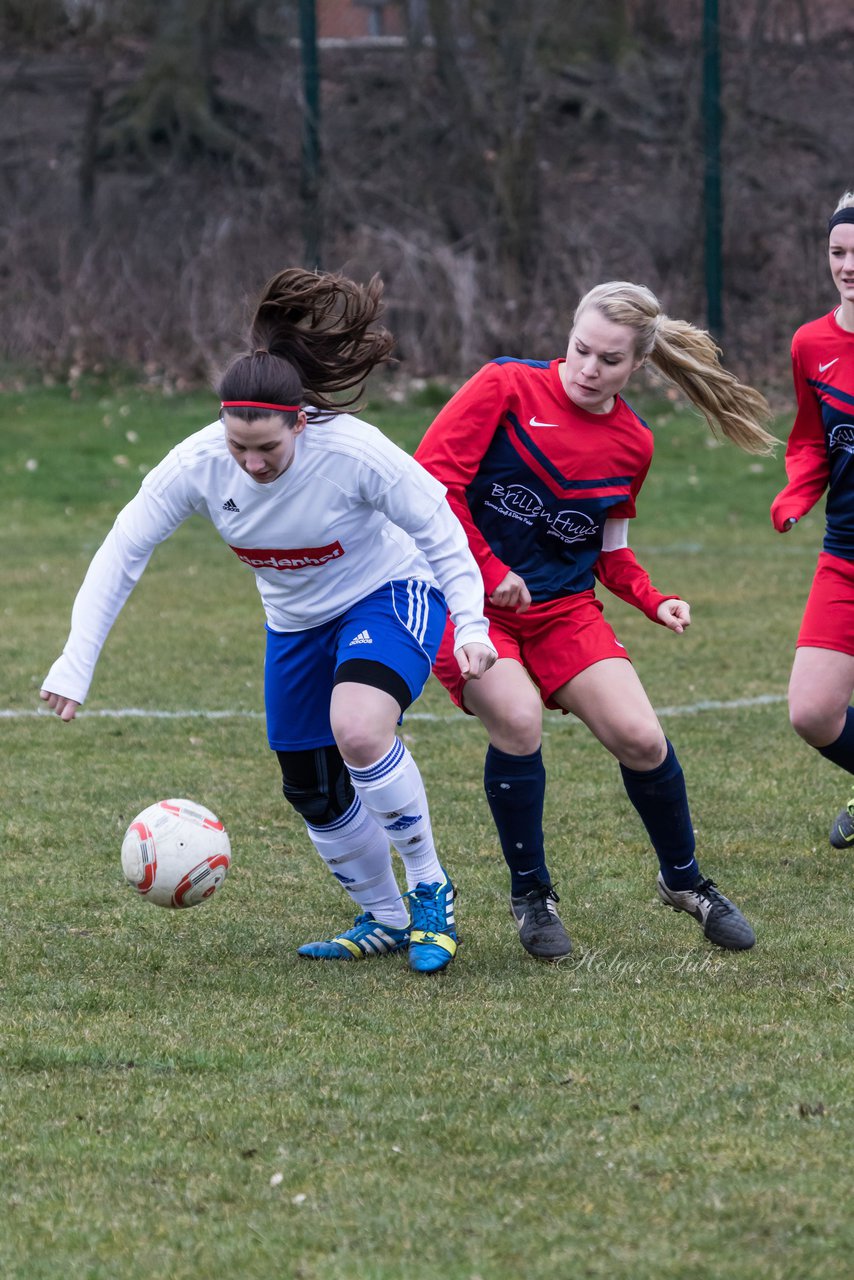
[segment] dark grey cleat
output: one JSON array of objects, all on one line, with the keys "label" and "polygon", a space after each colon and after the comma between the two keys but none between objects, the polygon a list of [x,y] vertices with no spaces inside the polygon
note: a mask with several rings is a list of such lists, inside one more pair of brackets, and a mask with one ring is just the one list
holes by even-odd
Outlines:
[{"label": "dark grey cleat", "polygon": [[659,872],[657,883],[658,895],[662,902],[676,911],[684,911],[694,917],[702,927],[705,937],[716,946],[731,950],[746,950],[752,948],[756,940],[754,930],[738,908],[720,892],[711,879],[704,879],[688,890],[676,890],[668,888]]},{"label": "dark grey cleat", "polygon": [[830,831],[830,843],[834,848],[842,850],[854,847],[854,793],[846,806],[841,811],[837,817]]},{"label": "dark grey cleat", "polygon": [[557,911],[556,904],[560,899],[551,885],[538,881],[533,888],[523,895],[510,896],[511,913],[518,929],[521,944],[528,953],[539,959],[556,962],[571,953],[571,941]]}]

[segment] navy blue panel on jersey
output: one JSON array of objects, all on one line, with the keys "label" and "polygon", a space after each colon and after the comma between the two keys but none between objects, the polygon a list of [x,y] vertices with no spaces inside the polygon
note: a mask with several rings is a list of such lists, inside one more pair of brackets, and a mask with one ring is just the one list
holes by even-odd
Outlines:
[{"label": "navy blue panel on jersey", "polygon": [[826,527],[823,549],[830,554],[851,559],[854,543],[854,395],[848,394],[828,383],[814,379],[807,379],[819,398],[829,464],[829,480],[826,504]]},{"label": "navy blue panel on jersey", "polygon": [[[604,523],[611,508],[625,500],[627,479],[581,482],[560,475],[545,457],[542,465],[563,489],[573,489],[572,499],[555,494],[521,457],[504,426],[496,432],[478,471],[465,493],[474,520],[495,554],[524,579],[533,601],[539,603],[594,587],[593,567],[601,553]],[[576,491],[594,483],[597,490],[613,486],[612,496],[581,497]]]},{"label": "navy blue panel on jersey", "polygon": [[527,359],[522,359],[514,357],[497,357],[491,363],[499,365],[516,364],[524,365],[532,368],[547,369],[550,367],[551,361],[547,361]]}]

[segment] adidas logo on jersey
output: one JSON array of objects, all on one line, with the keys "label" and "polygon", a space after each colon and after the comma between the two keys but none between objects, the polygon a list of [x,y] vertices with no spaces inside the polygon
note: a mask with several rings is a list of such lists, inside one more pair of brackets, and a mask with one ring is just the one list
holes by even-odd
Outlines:
[{"label": "adidas logo on jersey", "polygon": [[372,644],[373,642],[367,630],[363,630],[351,641],[349,647],[359,644]]},{"label": "adidas logo on jersey", "polygon": [[239,513],[239,508],[231,497],[222,505],[222,510],[235,513]]}]

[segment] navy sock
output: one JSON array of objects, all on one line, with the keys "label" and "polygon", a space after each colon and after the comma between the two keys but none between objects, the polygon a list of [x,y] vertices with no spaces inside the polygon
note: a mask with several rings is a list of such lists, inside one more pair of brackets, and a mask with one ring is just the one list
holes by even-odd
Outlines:
[{"label": "navy sock", "polygon": [[848,707],[845,724],[841,734],[833,743],[818,749],[820,754],[848,772],[854,774],[854,707]]},{"label": "navy sock", "polygon": [[651,771],[635,771],[620,765],[626,792],[642,820],[655,850],[666,885],[670,888],[681,890],[694,887],[701,875],[694,855],[695,842],[683,772],[671,743],[667,741],[667,754],[663,762]]},{"label": "navy sock", "polygon": [[487,750],[484,769],[484,786],[488,803],[496,826],[503,854],[511,873],[511,894],[522,895],[533,887],[536,881],[551,883],[545,860],[543,828],[543,813],[546,777],[540,748],[534,753],[523,755],[510,755],[490,745]]}]

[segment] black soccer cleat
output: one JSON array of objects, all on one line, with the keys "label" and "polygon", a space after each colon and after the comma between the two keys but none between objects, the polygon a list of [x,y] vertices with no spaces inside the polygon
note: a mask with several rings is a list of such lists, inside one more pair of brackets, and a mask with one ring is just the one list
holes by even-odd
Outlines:
[{"label": "black soccer cleat", "polygon": [[518,930],[520,942],[526,951],[536,958],[548,961],[558,961],[571,953],[571,941],[556,909],[559,897],[550,884],[538,881],[527,893],[510,897],[510,909]]},{"label": "black soccer cleat", "polygon": [[694,917],[702,927],[705,937],[714,944],[727,950],[749,950],[756,942],[754,930],[738,908],[718,890],[713,881],[704,878],[689,890],[676,890],[668,888],[660,871],[657,882],[658,895],[662,902],[676,911],[684,911]]}]

